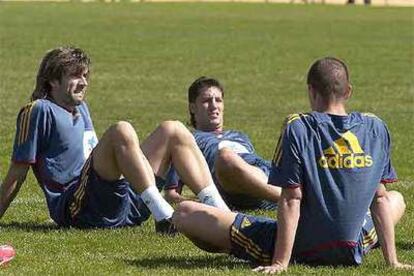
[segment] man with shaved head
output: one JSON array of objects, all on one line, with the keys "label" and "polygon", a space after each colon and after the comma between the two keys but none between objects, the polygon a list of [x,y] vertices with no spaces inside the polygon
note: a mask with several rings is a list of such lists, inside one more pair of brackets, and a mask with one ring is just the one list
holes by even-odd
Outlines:
[{"label": "man with shaved head", "polygon": [[384,122],[373,114],[355,112],[347,113],[345,106],[352,93],[349,74],[346,64],[337,58],[327,57],[318,60],[310,67],[307,80],[308,95],[312,112],[293,114],[287,117],[274,154],[268,182],[282,187],[282,193],[278,205],[278,221],[237,213],[226,212],[193,202],[184,202],[180,204],[173,217],[173,224],[198,246],[207,251],[227,253],[239,258],[249,261],[258,266],[255,270],[266,273],[277,273],[287,270],[289,263],[301,263],[311,265],[328,265],[353,266],[361,264],[364,256],[374,247],[381,246],[385,261],[390,267],[413,270],[414,266],[400,263],[397,258],[394,236],[394,226],[404,213],[405,207],[402,195],[395,191],[386,192],[385,185],[396,181],[397,177],[390,160],[390,135]]}]

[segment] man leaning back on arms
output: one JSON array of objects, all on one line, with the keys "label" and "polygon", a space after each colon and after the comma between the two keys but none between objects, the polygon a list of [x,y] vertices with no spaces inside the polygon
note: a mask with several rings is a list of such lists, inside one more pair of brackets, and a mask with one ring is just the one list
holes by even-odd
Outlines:
[{"label": "man leaning back on arms", "polygon": [[292,115],[287,118],[275,151],[269,181],[282,187],[282,195],[279,201],[278,222],[274,220],[224,211],[189,201],[181,202],[173,216],[174,225],[199,247],[207,251],[226,253],[251,262],[258,267],[254,270],[266,273],[277,273],[287,270],[289,263],[301,263],[313,265],[333,265],[352,266],[361,264],[364,256],[375,246],[380,245],[385,260],[388,265],[395,268],[413,270],[413,265],[400,263],[397,258],[395,242],[394,226],[404,213],[405,207],[402,195],[395,191],[386,191],[384,184],[396,182],[396,174],[391,164],[390,153],[390,137],[385,123],[374,115],[355,112],[346,113],[345,106],[352,93],[348,69],[344,62],[335,58],[327,57],[316,61],[309,70],[307,81],[310,104],[313,111],[309,113]]},{"label": "man leaning back on arms", "polygon": [[36,86],[31,98],[31,102],[22,108],[17,119],[17,127],[11,163],[7,174],[0,188],[0,217],[2,217],[24,182],[28,171],[31,167],[45,195],[51,218],[60,226],[71,226],[83,228],[96,227],[115,227],[141,225],[152,213],[156,221],[169,227],[173,209],[163,198],[156,187],[156,178],[163,177],[172,163],[181,177],[190,184],[190,188],[199,198],[201,202],[228,210],[213,182],[208,167],[191,134],[181,123],[173,121],[163,122],[141,145],[131,124],[124,122],[118,122],[106,130],[98,143],[85,99],[88,83],[90,58],[82,49],[71,47],[60,47],[49,51],[43,58],[37,74]]}]

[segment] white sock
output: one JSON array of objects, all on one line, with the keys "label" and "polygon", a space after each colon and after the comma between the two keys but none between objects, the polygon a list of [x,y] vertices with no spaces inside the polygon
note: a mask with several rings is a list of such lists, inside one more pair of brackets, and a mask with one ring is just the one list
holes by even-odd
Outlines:
[{"label": "white sock", "polygon": [[153,215],[156,221],[160,221],[172,217],[174,210],[167,202],[162,196],[155,185],[152,185],[142,192],[141,197],[143,201]]},{"label": "white sock", "polygon": [[223,210],[230,211],[230,210],[227,205],[222,198],[214,184],[210,184],[199,192],[197,195],[201,202],[207,205],[213,206],[219,208]]}]

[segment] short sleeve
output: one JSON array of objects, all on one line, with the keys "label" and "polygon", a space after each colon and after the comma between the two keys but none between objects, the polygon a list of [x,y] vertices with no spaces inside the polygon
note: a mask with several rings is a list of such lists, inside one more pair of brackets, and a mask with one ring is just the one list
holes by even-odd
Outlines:
[{"label": "short sleeve", "polygon": [[32,164],[36,162],[36,158],[39,150],[40,143],[44,134],[45,129],[44,122],[44,113],[39,103],[36,101],[30,103],[21,109],[18,116],[16,126],[16,133],[14,142],[12,158],[13,162],[22,163],[27,163]]},{"label": "short sleeve", "polygon": [[384,152],[385,156],[384,160],[384,166],[381,179],[381,183],[385,184],[390,183],[396,182],[397,180],[397,175],[395,170],[393,166],[392,167],[391,156],[391,140],[389,132],[387,127],[384,123]]},{"label": "short sleeve", "polygon": [[295,188],[303,184],[303,177],[302,162],[301,162],[299,149],[296,137],[295,129],[290,125],[286,125],[280,136],[279,140],[277,144],[273,158],[268,182],[275,185],[279,186],[283,188]]}]

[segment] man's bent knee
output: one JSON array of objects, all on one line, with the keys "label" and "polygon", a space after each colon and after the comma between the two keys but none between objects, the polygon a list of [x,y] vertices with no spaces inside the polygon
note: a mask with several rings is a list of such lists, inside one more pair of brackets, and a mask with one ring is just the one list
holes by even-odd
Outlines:
[{"label": "man's bent knee", "polygon": [[133,127],[129,122],[124,121],[120,121],[110,127],[108,131],[111,137],[111,142],[114,144],[123,144],[136,143],[138,140],[138,138],[134,128]]},{"label": "man's bent knee", "polygon": [[187,220],[186,218],[189,216],[194,209],[194,202],[188,201],[183,201],[178,204],[176,209],[174,213],[173,212],[172,220],[173,224],[180,230],[180,228],[182,228],[184,224]]},{"label": "man's bent knee", "polygon": [[165,136],[166,136],[172,139],[177,140],[177,142],[181,142],[194,141],[195,144],[195,140],[193,136],[190,131],[186,128],[184,124],[179,121],[165,121],[160,124],[160,128],[161,128]]},{"label": "man's bent knee", "polygon": [[400,192],[396,191],[388,191],[388,198],[391,204],[393,217],[394,225],[398,223],[399,219],[400,220],[404,213],[406,208],[406,204],[403,196]]},{"label": "man's bent knee", "polygon": [[388,192],[390,194],[391,198],[391,200],[395,201],[401,209],[405,210],[406,206],[405,200],[403,196],[400,192],[392,190]]},{"label": "man's bent knee", "polygon": [[218,152],[215,162],[215,168],[218,173],[225,173],[230,171],[236,168],[236,164],[235,159],[237,154],[235,153],[230,149],[226,148],[221,148]]}]

